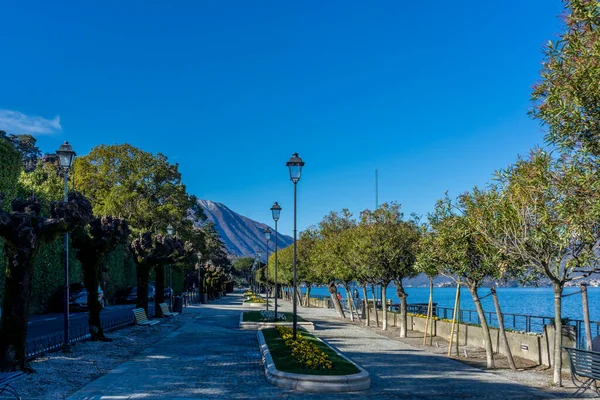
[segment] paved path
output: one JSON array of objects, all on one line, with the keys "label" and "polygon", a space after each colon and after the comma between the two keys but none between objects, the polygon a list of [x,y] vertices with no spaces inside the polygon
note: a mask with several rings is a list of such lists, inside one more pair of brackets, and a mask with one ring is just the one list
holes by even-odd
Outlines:
[{"label": "paved path", "polygon": [[[344,394],[312,394],[295,392],[274,387],[266,382],[256,339],[256,332],[237,329],[241,310],[241,296],[233,294],[206,305],[185,308],[183,317],[189,321],[160,342],[73,394],[69,399],[176,399],[207,398],[237,399],[246,398],[267,399],[308,398],[321,399],[344,398],[360,399],[368,397],[379,399],[539,399],[556,397],[518,384],[503,378],[440,356],[430,354],[353,325],[334,320],[331,309],[300,309],[299,312],[304,318],[315,320],[318,334],[366,369],[371,374],[372,386],[368,391]],[[280,309],[290,310],[289,303],[283,303]]]}]

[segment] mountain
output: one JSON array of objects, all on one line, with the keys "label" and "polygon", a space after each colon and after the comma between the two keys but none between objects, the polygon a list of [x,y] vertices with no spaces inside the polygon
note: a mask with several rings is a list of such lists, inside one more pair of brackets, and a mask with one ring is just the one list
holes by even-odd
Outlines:
[{"label": "mountain", "polygon": [[[264,235],[264,231],[268,225],[250,219],[233,211],[223,204],[207,200],[198,200],[198,204],[202,207],[207,217],[207,220],[213,223],[218,231],[226,247],[227,252],[231,255],[237,257],[255,257],[257,250],[262,250],[262,262],[266,261],[266,241]],[[289,236],[279,233],[278,238],[278,250],[293,244],[293,238]],[[272,234],[269,243],[269,253],[275,250],[274,242],[275,240],[274,228],[271,226]]]}]

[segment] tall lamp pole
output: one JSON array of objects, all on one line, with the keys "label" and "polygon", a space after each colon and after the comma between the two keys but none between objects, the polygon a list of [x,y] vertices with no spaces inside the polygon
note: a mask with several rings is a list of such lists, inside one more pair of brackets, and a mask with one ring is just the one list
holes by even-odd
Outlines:
[{"label": "tall lamp pole", "polygon": [[266,311],[268,311],[269,292],[268,273],[268,269],[269,247],[269,242],[271,235],[271,231],[269,227],[267,227],[264,232],[265,237],[266,241],[266,275],[265,273],[266,279]]},{"label": "tall lamp pole", "polygon": [[[63,352],[71,352],[69,334],[69,234],[67,231],[64,235],[64,267],[65,271],[64,282],[64,339],[62,349]],[[57,151],[60,166],[64,174],[64,188],[65,202],[68,202],[68,173],[76,154],[69,143],[65,142]]]},{"label": "tall lamp pole", "polygon": [[281,208],[276,201],[271,208],[273,219],[275,223],[275,249],[274,284],[275,285],[274,290],[274,303],[275,321],[278,321],[277,316],[278,306],[277,302],[278,298],[278,278],[277,274],[278,262],[277,258],[278,244],[278,232],[277,223],[280,216]]},{"label": "tall lamp pole", "polygon": [[[172,297],[173,293],[172,286],[172,264],[169,264],[169,308],[172,312]],[[168,237],[172,237],[174,233],[174,229],[171,224],[169,224],[166,229]],[[163,298],[164,296],[164,289],[163,291]]]},{"label": "tall lamp pole", "polygon": [[296,340],[297,334],[297,295],[296,291],[297,285],[297,216],[296,208],[297,198],[297,184],[301,176],[302,168],[305,164],[299,156],[298,153],[294,153],[286,164],[289,169],[290,179],[294,185],[294,209],[293,216],[294,214],[293,235],[294,240],[293,257],[293,339]]}]

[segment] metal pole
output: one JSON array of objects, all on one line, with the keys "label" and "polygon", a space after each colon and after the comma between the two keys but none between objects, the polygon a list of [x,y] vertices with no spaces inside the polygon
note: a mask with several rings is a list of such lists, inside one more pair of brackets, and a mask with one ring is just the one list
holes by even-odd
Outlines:
[{"label": "metal pole", "polygon": [[266,267],[265,265],[266,271],[265,275],[266,277],[266,303],[266,311],[268,311],[269,307],[268,308],[269,302],[269,292],[268,273],[268,266],[269,248],[268,244],[270,239],[266,239]]},{"label": "metal pole", "polygon": [[278,306],[277,302],[278,296],[278,288],[277,271],[278,263],[277,265],[278,260],[277,259],[278,241],[277,220],[275,220],[275,277],[274,275],[275,284],[274,301],[275,321],[277,321],[277,314]]},{"label": "metal pole", "polygon": [[[63,352],[67,353],[71,351],[69,335],[69,250],[68,246],[69,240],[69,234],[67,231],[64,235],[64,274],[65,272],[64,281],[64,340],[62,348]],[[64,184],[65,202],[68,202],[68,169],[65,168],[64,173]]]},{"label": "metal pole", "polygon": [[293,340],[296,340],[297,334],[297,301],[296,297],[297,277],[297,270],[296,266],[297,260],[296,252],[297,248],[296,240],[297,236],[296,217],[296,206],[297,184],[298,183],[294,182],[294,216],[293,237],[294,241],[293,256],[293,310]]},{"label": "metal pole", "polygon": [[173,294],[172,285],[172,266],[170,263],[169,266],[169,307],[172,312],[172,305],[173,307],[172,298]]}]

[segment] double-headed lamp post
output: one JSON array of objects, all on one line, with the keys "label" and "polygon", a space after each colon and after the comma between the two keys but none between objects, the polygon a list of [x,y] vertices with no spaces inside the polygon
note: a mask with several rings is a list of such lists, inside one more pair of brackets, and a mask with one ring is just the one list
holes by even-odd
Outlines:
[{"label": "double-headed lamp post", "polygon": [[280,216],[281,208],[276,201],[271,208],[273,219],[275,223],[275,255],[274,278],[274,313],[275,321],[277,321],[277,316],[278,306],[277,302],[278,296],[278,278],[277,274],[278,262],[277,258],[278,242],[278,236],[277,223]]},{"label": "double-headed lamp post", "polygon": [[[69,246],[69,234],[67,231],[64,235],[64,266],[65,270],[64,285],[64,340],[62,348],[63,352],[70,352],[69,325]],[[68,202],[68,172],[72,165],[74,159],[76,155],[71,146],[68,142],[64,142],[57,151],[60,167],[64,173],[64,188],[65,202]]]},{"label": "double-headed lamp post", "polygon": [[300,180],[302,169],[305,164],[299,156],[298,153],[294,153],[286,164],[289,169],[290,179],[294,185],[294,208],[293,217],[294,221],[293,226],[293,236],[294,240],[293,257],[293,339],[295,340],[297,336],[297,295],[296,291],[297,285],[297,266],[296,268],[297,260],[297,215],[296,211],[297,195],[297,184]]},{"label": "double-headed lamp post", "polygon": [[[169,264],[169,307],[172,311],[172,297],[173,293],[172,288],[172,266],[173,265]],[[174,233],[174,229],[171,224],[169,224],[166,229],[168,237],[172,237]],[[164,295],[164,289],[163,291],[163,297]]]},{"label": "double-headed lamp post", "polygon": [[266,311],[268,311],[269,292],[268,273],[268,269],[269,247],[269,242],[271,235],[271,231],[269,227],[267,227],[264,231],[264,233],[266,241],[266,267],[265,265],[266,271],[265,275],[266,279]]}]

